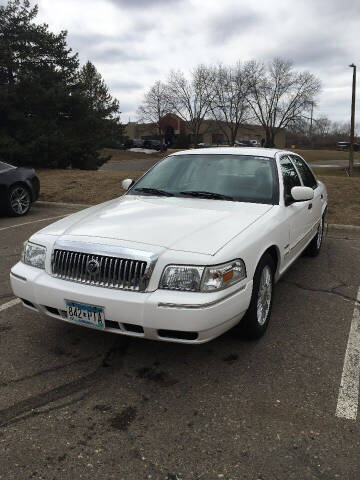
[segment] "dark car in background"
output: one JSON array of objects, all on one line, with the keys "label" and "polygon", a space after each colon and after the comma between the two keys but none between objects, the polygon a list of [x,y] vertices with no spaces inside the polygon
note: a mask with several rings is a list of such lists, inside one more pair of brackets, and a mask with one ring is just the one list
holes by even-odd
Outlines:
[{"label": "dark car in background", "polygon": [[132,140],[133,144],[133,147],[136,148],[144,148],[144,140],[140,139],[134,139]]},{"label": "dark car in background", "polygon": [[4,162],[0,161],[0,208],[2,212],[14,216],[21,216],[27,214],[31,207],[31,204],[37,200],[40,192],[40,182],[33,169],[29,168],[17,167]]},{"label": "dark car in background", "polygon": [[244,140],[237,141],[239,140],[235,140],[234,147],[259,147],[261,146],[259,142],[257,140],[251,139],[244,139]]},{"label": "dark car in background", "polygon": [[140,139],[129,139],[125,141],[123,149],[137,148],[144,148],[144,140]]},{"label": "dark car in background", "polygon": [[160,140],[146,139],[129,139],[125,141],[123,149],[138,148],[142,148],[151,149],[159,151],[166,151],[167,149],[167,145],[162,143]]},{"label": "dark car in background", "polygon": [[159,140],[144,140],[143,147],[149,149],[153,149],[159,151],[165,151],[167,148],[168,147]]},{"label": "dark car in background", "polygon": [[[350,142],[348,141],[340,141],[336,143],[336,149],[339,150],[344,151],[349,150],[350,146]],[[359,151],[360,146],[358,143],[354,143],[353,146],[354,151]]]}]

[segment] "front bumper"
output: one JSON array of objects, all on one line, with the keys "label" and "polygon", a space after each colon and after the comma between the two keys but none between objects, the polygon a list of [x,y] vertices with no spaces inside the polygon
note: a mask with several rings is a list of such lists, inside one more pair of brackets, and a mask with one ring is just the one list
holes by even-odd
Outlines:
[{"label": "front bumper", "polygon": [[11,269],[10,280],[14,294],[23,300],[24,305],[32,309],[71,323],[67,318],[65,300],[70,300],[105,307],[106,331],[156,340],[171,341],[185,343],[204,343],[220,335],[238,323],[249,306],[252,290],[252,281],[215,293],[180,292],[163,290],[157,290],[153,292],[136,292],[104,288],[57,279],[43,271],[19,262]]}]

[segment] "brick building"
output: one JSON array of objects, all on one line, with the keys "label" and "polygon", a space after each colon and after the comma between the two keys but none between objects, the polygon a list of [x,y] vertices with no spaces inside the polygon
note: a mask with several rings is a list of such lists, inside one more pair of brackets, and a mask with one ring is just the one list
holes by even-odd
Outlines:
[{"label": "brick building", "polygon": [[[171,145],[175,144],[179,136],[187,138],[189,144],[193,143],[191,136],[187,129],[184,121],[175,114],[169,113],[161,120],[160,125],[161,133],[155,123],[145,123],[129,122],[125,127],[125,134],[131,139],[165,139],[165,141],[169,141]],[[217,145],[227,142],[225,134],[214,120],[204,120],[202,126],[198,141],[210,144]],[[239,129],[237,135],[236,140],[258,140],[261,144],[261,140],[266,137],[262,126],[257,125],[243,124]],[[285,147],[286,140],[285,131],[280,129],[275,140],[276,146],[281,148]]]}]

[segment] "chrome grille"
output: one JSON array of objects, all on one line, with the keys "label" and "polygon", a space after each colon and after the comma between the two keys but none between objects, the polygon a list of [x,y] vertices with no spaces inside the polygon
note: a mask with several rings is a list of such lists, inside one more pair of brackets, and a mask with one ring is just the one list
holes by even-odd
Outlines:
[{"label": "chrome grille", "polygon": [[[53,253],[52,262],[52,272],[55,277],[62,279],[101,287],[140,291],[144,291],[147,285],[148,276],[147,265],[147,261],[93,254],[73,251],[60,249],[55,249]],[[89,263],[96,266],[96,270],[92,273],[89,267]]]}]

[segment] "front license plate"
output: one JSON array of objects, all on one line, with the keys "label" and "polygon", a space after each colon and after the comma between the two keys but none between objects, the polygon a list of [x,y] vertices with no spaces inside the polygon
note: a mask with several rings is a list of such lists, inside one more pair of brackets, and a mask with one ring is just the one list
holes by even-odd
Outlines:
[{"label": "front license plate", "polygon": [[67,316],[69,320],[78,322],[84,324],[89,325],[96,326],[100,328],[105,328],[105,321],[104,308],[102,307],[66,300]]}]

